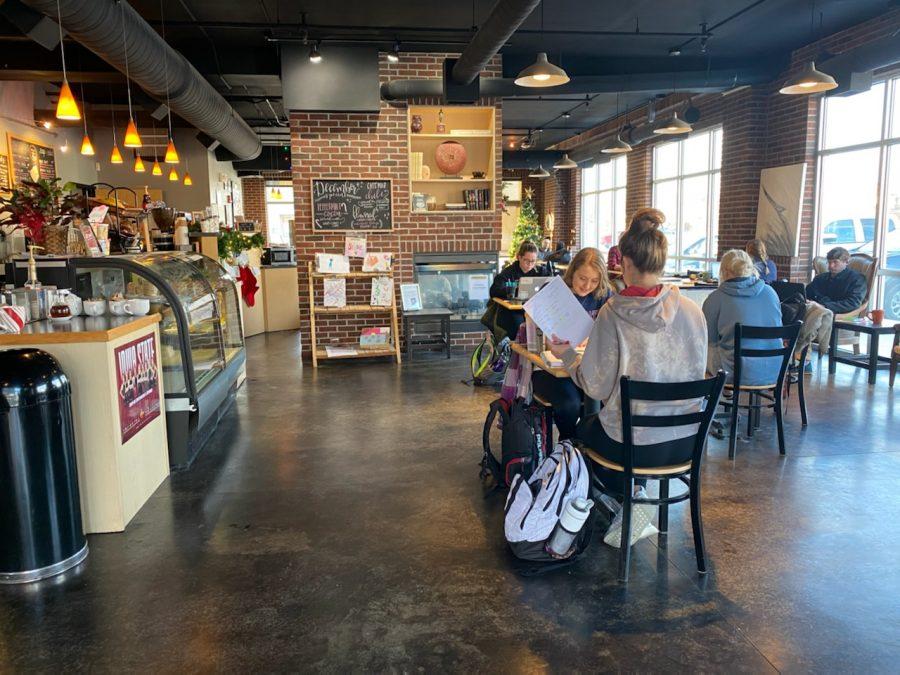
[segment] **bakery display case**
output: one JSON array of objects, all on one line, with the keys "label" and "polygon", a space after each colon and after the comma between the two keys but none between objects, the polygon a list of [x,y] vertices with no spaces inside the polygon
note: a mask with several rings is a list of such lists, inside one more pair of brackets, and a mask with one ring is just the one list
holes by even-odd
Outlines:
[{"label": "bakery display case", "polygon": [[160,352],[162,361],[170,462],[173,467],[185,467],[191,462],[210,435],[232,400],[237,386],[244,380],[245,352],[236,284],[221,265],[202,254],[179,252],[148,253],[98,258],[75,258],[77,292],[84,298],[144,297],[150,300],[151,312],[160,313]]}]

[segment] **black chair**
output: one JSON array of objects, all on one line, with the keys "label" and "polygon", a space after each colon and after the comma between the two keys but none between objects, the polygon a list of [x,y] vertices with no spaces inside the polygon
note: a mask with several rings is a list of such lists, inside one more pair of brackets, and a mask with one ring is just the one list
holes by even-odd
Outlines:
[{"label": "black chair", "polygon": [[[637,382],[624,375],[620,380],[623,440],[625,451],[625,464],[619,464],[604,457],[602,448],[589,448],[579,441],[578,446],[590,461],[608,470],[623,473],[624,486],[622,495],[609,489],[592,473],[592,485],[595,490],[622,499],[622,526],[618,578],[627,582],[629,573],[632,505],[636,503],[659,506],[659,531],[664,536],[668,528],[668,505],[689,499],[696,558],[699,573],[707,573],[700,504],[700,471],[702,456],[711,422],[726,379],[724,371],[719,371],[716,377],[697,381],[677,383]],[[641,453],[641,446],[634,446],[632,430],[636,427],[670,427],[698,424],[691,453],[680,462],[672,465],[647,467],[641,460],[636,467],[636,453]],[[671,415],[632,415],[632,401],[681,402],[693,399],[703,403],[699,412]],[[635,477],[659,480],[659,498],[635,498],[633,494]],[[688,488],[687,492],[672,497],[668,496],[670,479],[680,479]]]},{"label": "black chair", "polygon": [[[795,372],[797,379],[798,393],[801,416],[802,426],[807,426],[808,424],[806,403],[805,400],[803,363],[805,364],[808,352],[810,346],[808,344],[801,352],[799,361],[800,365]],[[785,383],[785,398],[789,398],[790,394],[790,390],[793,379],[789,374]]]},{"label": "black chair", "polygon": [[[732,382],[724,387],[733,391],[732,400],[725,400],[721,402],[731,414],[731,424],[729,432],[729,459],[734,459],[737,433],[738,414],[740,407],[747,410],[748,424],[747,428],[748,436],[752,436],[754,429],[759,427],[759,415],[762,408],[773,408],[775,414],[780,454],[785,455],[785,448],[783,427],[782,394],[785,378],[797,341],[802,322],[797,322],[786,326],[768,327],[746,326],[736,322],[734,332],[734,368]],[[761,385],[741,385],[742,358],[760,358],[782,356],[782,361],[776,383]],[[783,347],[773,349],[751,349],[743,347],[742,341],[747,339],[780,340]],[[748,394],[748,403],[740,404],[740,395],[745,392]],[[805,397],[801,409],[805,419]]]}]

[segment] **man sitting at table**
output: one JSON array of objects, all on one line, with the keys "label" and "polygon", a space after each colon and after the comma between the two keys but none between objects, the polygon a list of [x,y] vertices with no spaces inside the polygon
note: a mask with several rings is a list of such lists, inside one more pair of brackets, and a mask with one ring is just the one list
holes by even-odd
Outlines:
[{"label": "man sitting at table", "polygon": [[[817,275],[806,288],[807,303],[804,322],[799,335],[796,351],[797,355],[814,340],[818,341],[820,355],[827,350],[830,340],[834,315],[846,313],[857,309],[864,299],[867,289],[867,283],[863,275],[848,267],[850,255],[846,248],[836,246],[827,253],[828,271]],[[811,364],[807,364],[807,370],[811,373]]]}]

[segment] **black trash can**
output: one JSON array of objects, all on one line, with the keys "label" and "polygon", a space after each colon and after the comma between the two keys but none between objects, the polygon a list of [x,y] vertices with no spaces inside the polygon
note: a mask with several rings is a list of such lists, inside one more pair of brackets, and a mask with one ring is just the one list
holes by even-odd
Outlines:
[{"label": "black trash can", "polygon": [[88,549],[82,527],[69,382],[59,364],[50,354],[33,348],[0,350],[0,583],[25,583],[58,574],[80,563],[87,555]]}]

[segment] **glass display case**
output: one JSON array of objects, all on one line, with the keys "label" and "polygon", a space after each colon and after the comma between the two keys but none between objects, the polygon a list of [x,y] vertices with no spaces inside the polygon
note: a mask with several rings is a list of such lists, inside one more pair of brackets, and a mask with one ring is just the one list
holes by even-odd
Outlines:
[{"label": "glass display case", "polygon": [[170,459],[173,467],[183,467],[189,464],[214,429],[243,377],[245,357],[238,293],[234,280],[219,263],[201,254],[181,252],[156,252],[152,253],[94,258],[75,258],[76,288],[81,298],[145,297],[150,299],[152,312],[160,313],[160,349],[166,405]]}]

